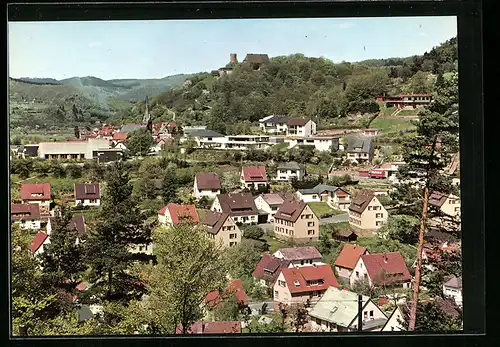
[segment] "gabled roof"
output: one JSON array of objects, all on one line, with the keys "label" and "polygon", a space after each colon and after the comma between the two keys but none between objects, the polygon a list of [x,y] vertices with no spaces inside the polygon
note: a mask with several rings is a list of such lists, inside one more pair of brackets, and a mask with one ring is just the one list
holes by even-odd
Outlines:
[{"label": "gabled roof", "polygon": [[349,137],[347,143],[348,141],[346,152],[352,152],[367,153],[371,152],[372,148],[372,138],[370,137],[360,136],[358,137]]},{"label": "gabled roof", "polygon": [[[222,296],[224,297],[228,295],[233,294],[238,302],[244,305],[248,305],[248,298],[246,293],[243,287],[242,280],[238,279],[232,279],[229,284],[228,287]],[[207,305],[211,307],[216,307],[221,303],[222,299],[220,294],[218,290],[208,293],[204,300]]]},{"label": "gabled roof", "polygon": [[219,190],[217,189],[221,189],[221,183],[219,177],[216,173],[210,172],[202,172],[197,174],[195,178],[198,190],[206,189],[210,190],[214,189]]},{"label": "gabled roof", "polygon": [[[276,219],[282,219],[287,221],[296,222],[299,217],[307,205],[304,201],[286,200],[282,204],[278,209],[274,217]],[[314,216],[314,211],[313,214]]]},{"label": "gabled roof", "polygon": [[198,214],[194,205],[183,205],[172,203],[170,203],[157,212],[158,214],[165,215],[168,210],[173,224],[176,225],[182,222],[190,222],[197,223],[199,222],[199,218]]},{"label": "gabled roof", "polygon": [[321,259],[322,257],[321,253],[314,247],[310,246],[304,246],[302,247],[280,248],[274,253],[275,257],[278,252],[282,254],[285,260],[294,261],[298,261],[312,259]]},{"label": "gabled roof", "polygon": [[[84,235],[86,231],[86,227],[85,220],[83,215],[75,215],[77,216],[73,216],[69,223],[68,228],[68,230],[72,231],[74,230],[76,231],[78,236],[80,236]],[[49,220],[51,224],[52,229],[56,228],[57,219],[53,217],[50,217]]]},{"label": "gabled roof", "polygon": [[[382,331],[386,326],[392,318],[397,312],[399,312],[402,320],[404,321],[408,321],[410,314],[410,308],[408,303],[404,303],[406,304],[398,304],[388,318],[387,322],[386,322],[382,328]],[[402,324],[398,322],[398,326]]]},{"label": "gabled roof", "polygon": [[449,195],[450,194],[445,194],[437,191],[433,191],[430,195],[429,198],[428,203],[433,206],[437,207],[441,207],[446,201]]},{"label": "gabled roof", "polygon": [[369,276],[373,283],[377,285],[382,284],[391,284],[397,282],[403,282],[410,281],[411,277],[403,257],[399,252],[391,252],[387,253],[363,254],[360,258],[361,258],[365,266]]},{"label": "gabled roof", "polygon": [[[188,330],[187,334],[220,334],[241,333],[241,323],[238,321],[220,321],[200,322],[200,321],[192,324],[192,325]],[[176,334],[182,334],[182,326],[183,325],[179,324],[176,329]]]},{"label": "gabled roof", "polygon": [[38,232],[31,243],[28,247],[34,254],[46,241],[48,237],[48,236],[46,233],[42,232]]},{"label": "gabled roof", "polygon": [[[305,293],[324,290],[331,286],[338,287],[338,283],[333,271],[329,263],[324,265],[307,266],[296,268],[283,268],[281,271],[285,279],[285,281],[290,293]],[[307,281],[317,281],[321,280],[324,282],[317,285],[307,285]]]},{"label": "gabled roof", "polygon": [[231,193],[227,194],[220,194],[215,198],[219,201],[222,211],[231,215],[231,216],[235,216],[252,215],[258,214],[258,210],[255,204],[254,198],[251,193]]},{"label": "gabled roof", "polygon": [[260,280],[264,280],[270,283],[274,283],[280,272],[279,270],[283,268],[288,268],[290,261],[283,259],[278,258],[273,256],[266,252],[259,261],[256,266],[256,267],[252,273],[253,277]]},{"label": "gabled roof", "polygon": [[365,191],[360,194],[354,199],[351,202],[348,209],[357,213],[363,213],[372,200],[373,198],[377,198],[373,192]]},{"label": "gabled roof", "polygon": [[[353,322],[357,324],[356,318],[358,314],[358,294],[347,290],[343,290],[333,287],[329,287],[309,313],[310,316],[316,318],[336,324],[345,328],[349,327]],[[363,307],[372,299],[368,297],[363,295]],[[385,324],[385,319],[384,321],[381,325]]]},{"label": "gabled roof", "polygon": [[287,121],[287,125],[294,126],[304,126],[310,121],[309,119],[301,118],[292,118]]},{"label": "gabled roof", "polygon": [[260,64],[265,63],[269,63],[269,56],[266,54],[247,54],[245,58],[244,57],[244,62],[252,63],[256,63]]},{"label": "gabled roof", "polygon": [[454,276],[449,277],[444,284],[444,286],[453,288],[458,289],[462,289],[462,277],[457,277],[453,275]]},{"label": "gabled roof", "polygon": [[[20,194],[22,200],[50,200],[51,196],[50,192],[51,188],[50,183],[37,183],[33,184],[21,184],[21,189]],[[39,194],[42,196],[35,196]]]},{"label": "gabled roof", "polygon": [[118,141],[125,141],[127,139],[128,135],[128,133],[126,132],[117,132],[119,133],[115,133],[112,135],[112,139]]},{"label": "gabled roof", "polygon": [[100,186],[97,182],[96,184],[75,184],[74,189],[75,199],[77,200],[92,199],[100,199],[101,197],[100,190]]},{"label": "gabled roof", "polygon": [[227,213],[211,211],[206,211],[201,219],[201,223],[206,226],[208,227],[207,233],[208,232],[212,234],[217,235],[223,225],[227,219],[231,216]]},{"label": "gabled roof", "polygon": [[334,265],[341,267],[349,269],[354,269],[360,257],[366,253],[367,249],[363,247],[356,245],[346,244],[342,249],[337,258]]},{"label": "gabled roof", "polygon": [[321,184],[317,184],[314,188],[308,189],[299,189],[300,194],[319,194],[325,191],[331,192],[335,192],[339,190],[349,194],[339,187]]},{"label": "gabled roof", "polygon": [[287,116],[281,115],[274,115],[266,117],[260,121],[262,122],[263,123],[283,124],[284,124],[288,122],[289,118]]},{"label": "gabled roof", "polygon": [[269,193],[265,194],[260,194],[259,196],[270,206],[278,206],[282,204],[285,200],[285,198],[284,194],[280,193]]},{"label": "gabled roof", "polygon": [[21,220],[33,220],[40,219],[40,212],[38,204],[11,204],[11,208],[10,212],[12,220],[16,221]]},{"label": "gabled roof", "polygon": [[301,170],[302,168],[297,162],[293,161],[290,162],[280,163],[277,167],[278,170]]},{"label": "gabled roof", "polygon": [[267,177],[266,170],[265,166],[246,166],[248,167],[243,167],[242,170],[243,178],[245,182],[267,182]]}]

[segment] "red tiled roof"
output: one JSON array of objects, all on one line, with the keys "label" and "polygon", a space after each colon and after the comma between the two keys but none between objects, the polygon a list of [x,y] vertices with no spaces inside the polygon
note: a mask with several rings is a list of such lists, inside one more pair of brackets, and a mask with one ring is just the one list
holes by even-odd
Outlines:
[{"label": "red tiled roof", "polygon": [[126,132],[119,132],[114,134],[113,133],[112,139],[115,140],[119,141],[123,141],[127,139],[128,133]]},{"label": "red tiled roof", "polygon": [[361,256],[367,253],[367,249],[363,247],[355,245],[346,244],[342,249],[337,258],[334,265],[341,267],[349,269],[354,269],[360,257]]},{"label": "red tiled roof", "polygon": [[[187,334],[220,334],[241,333],[241,323],[237,321],[215,321],[211,322],[194,322],[188,330]],[[179,324],[176,329],[176,334],[182,334],[182,326],[183,325]]]},{"label": "red tiled roof", "polygon": [[287,221],[296,222],[299,217],[303,211],[307,204],[304,201],[286,200],[278,209],[274,217],[276,219],[282,219]]},{"label": "red tiled roof", "polygon": [[273,256],[266,252],[259,261],[256,266],[256,267],[252,273],[253,277],[259,280],[264,280],[269,283],[273,284],[280,273],[279,269],[286,268],[290,265],[290,261],[283,259],[278,258]]},{"label": "red tiled roof", "polygon": [[[361,258],[365,266],[369,276],[374,284],[387,284],[395,282],[403,282],[410,281],[411,277],[403,257],[399,252],[391,252],[387,253],[379,253],[362,255]],[[377,278],[384,275],[384,273],[390,277],[386,278]]]},{"label": "red tiled roof", "polygon": [[[244,305],[248,305],[248,298],[245,291],[243,287],[242,280],[238,279],[234,279],[229,283],[228,287],[222,296],[230,295],[229,294],[233,293],[237,301]],[[204,301],[208,306],[213,307],[217,307],[221,302],[220,292],[217,290],[208,293],[205,298]]]},{"label": "red tiled roof", "polygon": [[46,233],[42,232],[38,232],[31,243],[28,247],[34,254],[44,243],[47,240],[48,236]]},{"label": "red tiled roof", "polygon": [[101,198],[100,193],[100,186],[97,182],[97,184],[76,184],[74,185],[75,199],[77,200],[92,199],[99,199]]},{"label": "red tiled roof", "polygon": [[[325,264],[327,265],[308,266],[297,268],[290,268],[282,269],[281,272],[284,276],[288,288],[291,293],[308,293],[308,292],[325,290],[331,286],[338,287],[338,283],[330,264]],[[323,284],[308,286],[306,281],[313,281],[315,280],[323,280]],[[298,286],[294,283],[299,282]]]},{"label": "red tiled roof", "polygon": [[40,214],[39,205],[37,204],[11,204],[11,219],[15,221],[20,220],[31,220],[38,219],[40,218]]},{"label": "red tiled roof", "polygon": [[308,121],[309,123],[309,119],[301,118],[292,118],[287,121],[287,124],[293,126],[303,126],[307,124]]},{"label": "red tiled roof", "polygon": [[[51,186],[50,188],[50,183],[36,183],[34,184],[21,184],[21,190],[20,194],[22,200],[50,200],[51,196],[50,192]],[[33,196],[33,194],[37,195],[38,194],[43,194],[40,196]]]},{"label": "red tiled roof", "polygon": [[267,182],[267,176],[265,166],[249,166],[247,167],[243,167],[242,170],[243,174],[243,178],[245,182]]},{"label": "red tiled roof", "polygon": [[173,203],[169,203],[157,213],[161,214],[165,214],[167,210],[169,211],[172,221],[174,225],[178,224],[183,221],[189,221],[195,223],[199,223],[199,217],[196,209],[194,205],[182,205]]},{"label": "red tiled roof", "polygon": [[323,257],[320,253],[315,247],[311,246],[305,246],[301,247],[281,248],[276,252],[280,252],[283,256],[285,260],[293,261],[297,261],[311,259],[320,259]]},{"label": "red tiled roof", "polygon": [[210,172],[202,172],[197,174],[195,178],[198,190],[206,189],[210,190],[213,189],[217,189],[215,190],[221,189],[221,185],[219,177],[216,173]]}]

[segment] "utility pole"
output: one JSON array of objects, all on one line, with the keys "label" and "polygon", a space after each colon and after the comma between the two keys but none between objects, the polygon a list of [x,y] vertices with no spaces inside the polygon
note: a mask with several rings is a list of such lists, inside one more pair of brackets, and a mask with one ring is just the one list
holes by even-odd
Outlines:
[{"label": "utility pole", "polygon": [[409,323],[408,331],[414,331],[415,327],[416,319],[417,304],[419,292],[421,275],[422,258],[423,244],[423,239],[427,214],[429,191],[427,183],[424,189],[424,194],[422,214],[420,225],[419,238],[417,252],[417,262],[415,272],[415,277],[413,285],[413,290],[411,306],[410,312]]},{"label": "utility pole", "polygon": [[362,331],[363,321],[362,309],[363,307],[363,299],[361,294],[358,294],[358,329],[356,330],[361,331]]}]

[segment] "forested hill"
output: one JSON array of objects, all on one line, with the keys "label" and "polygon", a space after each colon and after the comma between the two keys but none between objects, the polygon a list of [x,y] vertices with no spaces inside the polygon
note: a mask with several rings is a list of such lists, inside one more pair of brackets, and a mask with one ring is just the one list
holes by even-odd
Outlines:
[{"label": "forested hill", "polygon": [[[151,101],[150,109],[155,120],[171,120],[173,114],[185,124],[204,124],[217,131],[235,133],[240,132],[237,128],[256,121],[264,116],[272,114],[285,114],[296,117],[310,117],[321,124],[333,119],[367,113],[376,113],[379,107],[375,100],[378,95],[390,95],[402,93],[430,93],[435,91],[435,82],[439,77],[456,71],[458,51],[456,37],[420,56],[363,61],[355,63],[343,62],[337,64],[322,58],[312,58],[299,54],[272,58],[269,64],[263,65],[258,71],[245,64],[234,65],[232,74],[218,78],[217,72],[197,74],[190,78],[182,85],[159,95]],[[144,105],[139,103],[120,116],[122,120],[140,120],[144,111]]]}]

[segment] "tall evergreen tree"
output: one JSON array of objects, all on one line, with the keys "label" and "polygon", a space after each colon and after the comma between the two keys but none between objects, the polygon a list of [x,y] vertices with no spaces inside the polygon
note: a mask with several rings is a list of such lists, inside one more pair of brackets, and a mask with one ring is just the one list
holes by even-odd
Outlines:
[{"label": "tall evergreen tree", "polygon": [[152,257],[142,252],[131,252],[131,247],[136,249],[140,245],[149,244],[151,240],[151,229],[145,222],[145,217],[138,209],[132,197],[132,187],[129,181],[129,174],[121,161],[112,165],[107,173],[105,180],[105,190],[97,223],[95,229],[91,231],[85,244],[85,253],[90,268],[89,281],[92,285],[85,293],[82,300],[89,301],[91,297],[99,301],[117,301],[125,304],[134,299],[140,298],[147,291],[136,275],[130,272],[130,266],[138,261],[143,262],[149,261]]}]

